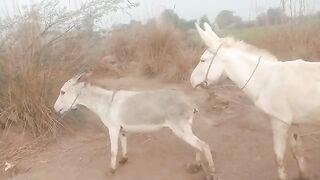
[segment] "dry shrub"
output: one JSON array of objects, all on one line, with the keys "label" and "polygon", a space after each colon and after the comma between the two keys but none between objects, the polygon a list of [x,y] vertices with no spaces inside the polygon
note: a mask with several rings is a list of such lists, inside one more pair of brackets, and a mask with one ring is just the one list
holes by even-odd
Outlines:
[{"label": "dry shrub", "polygon": [[5,163],[8,162],[9,162],[15,165],[18,164],[19,161],[25,157],[30,155],[34,153],[42,151],[46,146],[48,143],[47,139],[43,137],[40,137],[35,139],[31,142],[25,143],[21,145],[13,144],[9,144],[11,143],[6,144],[0,148],[0,168],[2,171],[5,167]]},{"label": "dry shrub", "polygon": [[291,60],[301,58],[310,61],[320,61],[320,38],[319,34],[320,30],[320,23],[317,21],[309,21],[302,23],[297,24],[295,23],[289,24],[273,27],[269,27],[264,30],[263,33],[259,33],[251,39],[249,39],[249,42],[260,47],[268,50],[273,53],[281,60]]},{"label": "dry shrub", "polygon": [[[53,107],[54,102],[63,83],[76,73],[90,67],[89,64],[94,64],[95,60],[101,58],[96,56],[91,56],[95,44],[97,44],[86,30],[78,30],[82,25],[83,19],[87,10],[94,18],[94,15],[100,16],[104,8],[111,8],[116,7],[117,3],[123,1],[117,0],[110,4],[100,0],[95,2],[97,6],[88,5],[87,7],[83,6],[81,11],[70,11],[60,6],[58,0],[44,0],[39,4],[32,7],[31,10],[13,18],[8,18],[0,21],[0,81],[1,85],[0,92],[0,124],[4,130],[13,127],[17,127],[24,132],[30,133],[35,137],[41,136],[45,134],[51,135],[55,135],[61,125],[60,119],[55,113]],[[89,2],[94,4],[93,0]]]},{"label": "dry shrub", "polygon": [[[52,108],[54,100],[62,81],[69,77],[71,72],[71,68],[76,66],[78,62],[74,61],[80,53],[76,48],[65,50],[66,47],[64,43],[59,43],[59,45],[64,47],[52,46],[48,46],[41,41],[45,40],[34,35],[38,33],[39,29],[35,28],[34,23],[18,24],[12,36],[16,39],[15,45],[3,48],[1,61],[2,73],[0,96],[0,120],[5,129],[9,128],[13,125],[32,133],[35,137],[47,132],[51,134],[55,134],[57,127],[60,123]],[[61,58],[54,53],[59,53],[64,54],[66,59],[61,59],[57,62],[50,58]]]},{"label": "dry shrub", "polygon": [[199,55],[199,47],[192,47],[188,41],[187,35],[178,30],[172,25],[165,23],[158,23],[150,22],[144,25],[138,24],[127,27],[124,27],[112,32],[106,41],[106,56],[109,57],[109,65],[121,70],[123,74],[136,73],[150,78],[157,77],[167,81],[181,81],[189,79],[194,62],[198,60]]}]

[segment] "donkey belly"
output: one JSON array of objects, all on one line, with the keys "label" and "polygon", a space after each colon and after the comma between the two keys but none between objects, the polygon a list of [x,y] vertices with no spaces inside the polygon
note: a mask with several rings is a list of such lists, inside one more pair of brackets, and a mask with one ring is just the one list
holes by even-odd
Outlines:
[{"label": "donkey belly", "polygon": [[123,98],[119,103],[115,104],[113,111],[113,119],[115,119],[124,130],[129,131],[137,131],[141,132],[148,131],[154,131],[159,129],[163,127],[168,127],[168,121],[180,121],[189,118],[192,113],[192,108],[190,108],[183,95],[179,92],[172,90],[160,90],[156,91],[144,92]]},{"label": "donkey belly", "polygon": [[112,114],[111,119],[113,119],[113,122],[122,128],[124,131],[129,132],[146,132],[155,131],[160,129],[167,126],[166,125],[165,115],[160,114],[161,111],[155,111],[151,109],[147,108],[140,109],[140,108],[131,107],[129,108],[124,108],[116,113],[117,114]]},{"label": "donkey belly", "polygon": [[156,131],[166,126],[164,124],[158,125],[132,125],[122,124],[121,127],[124,131],[129,132],[149,132]]},{"label": "donkey belly", "polygon": [[165,115],[161,110],[157,110],[150,108],[138,109],[140,108],[134,109],[136,108],[129,108],[131,109],[127,109],[127,111],[124,111],[119,114],[120,118],[121,124],[129,126],[162,126],[165,122]]},{"label": "donkey belly", "polygon": [[176,119],[189,111],[189,107],[183,98],[176,91],[164,90],[160,90],[154,92],[142,93],[135,95],[129,97],[123,100],[123,102],[118,105],[116,113],[119,120],[123,125],[132,126],[156,126],[154,127],[163,126],[166,122],[166,120],[175,118]]}]

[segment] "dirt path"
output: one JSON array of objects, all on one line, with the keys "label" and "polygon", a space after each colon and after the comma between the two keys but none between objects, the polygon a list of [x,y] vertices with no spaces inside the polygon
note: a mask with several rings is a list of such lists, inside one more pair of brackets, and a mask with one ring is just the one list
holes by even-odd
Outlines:
[{"label": "dirt path", "polygon": [[[42,152],[23,159],[16,167],[22,170],[15,176],[10,178],[5,175],[0,175],[0,179],[25,180],[55,180],[59,179],[74,180],[86,180],[90,179],[97,180],[151,180],[204,180],[204,173],[191,174],[186,171],[186,164],[192,162],[194,158],[194,152],[192,148],[176,137],[168,129],[153,133],[129,135],[128,140],[129,162],[123,166],[119,167],[115,175],[110,175],[109,170],[110,149],[107,131],[96,118],[89,114],[78,121],[74,133],[65,135],[49,146]],[[270,126],[266,116],[261,113],[235,88],[217,88],[213,99],[203,101],[203,105],[209,105],[202,113],[202,117],[197,117],[194,123],[194,131],[199,137],[209,143],[214,152],[214,160],[220,177],[225,180],[269,180],[276,179],[276,168],[273,156],[272,136]],[[309,137],[304,137],[304,143],[312,180],[320,180],[320,144]],[[286,161],[290,180],[298,175],[296,163],[288,150]],[[210,101],[216,101],[214,105],[207,103]],[[311,130],[305,127],[306,131]]]}]

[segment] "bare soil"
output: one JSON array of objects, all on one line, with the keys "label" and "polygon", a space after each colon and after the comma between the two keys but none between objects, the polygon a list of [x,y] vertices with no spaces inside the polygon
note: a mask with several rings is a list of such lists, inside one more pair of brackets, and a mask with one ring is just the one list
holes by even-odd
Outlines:
[{"label": "bare soil", "polygon": [[[119,165],[116,173],[112,175],[109,171],[110,150],[108,132],[96,116],[86,110],[82,109],[77,112],[72,112],[78,119],[74,121],[71,129],[57,138],[57,140],[38,152],[17,161],[14,172],[8,173],[0,169],[0,179],[25,180],[55,180],[59,179],[72,180],[86,180],[90,179],[97,180],[151,180],[203,180],[205,177],[203,172],[192,174],[186,170],[187,164],[194,161],[194,150],[168,130],[164,129],[158,132],[129,134],[128,141],[129,161],[123,166]],[[276,165],[274,160],[271,129],[267,116],[258,110],[245,96],[240,90],[227,83],[214,87],[209,91],[204,90],[194,91],[188,85],[166,84],[153,81],[123,79],[121,84],[114,84],[120,80],[107,81],[108,86],[117,89],[142,89],[148,87],[156,88],[171,87],[183,90],[199,104],[200,113],[194,119],[194,128],[195,134],[208,143],[213,151],[215,164],[220,178],[226,180],[273,180],[277,179]],[[320,180],[320,142],[317,136],[305,136],[303,139],[311,180]],[[289,178],[294,180],[298,175],[298,169],[294,159],[288,147],[286,162]],[[305,133],[313,131],[312,127],[305,127],[299,130]]]}]

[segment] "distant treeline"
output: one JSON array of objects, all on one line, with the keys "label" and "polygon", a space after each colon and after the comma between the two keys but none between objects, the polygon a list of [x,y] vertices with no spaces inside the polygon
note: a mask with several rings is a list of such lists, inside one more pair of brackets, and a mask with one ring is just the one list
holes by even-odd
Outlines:
[{"label": "distant treeline", "polygon": [[[179,16],[175,11],[171,9],[167,9],[162,12],[159,18],[167,22],[171,23],[176,26],[179,30],[187,31],[194,28],[194,22],[198,22],[203,25],[203,22],[209,22],[215,28],[226,29],[241,28],[259,26],[265,26],[282,24],[294,21],[303,21],[307,19],[320,19],[320,11],[314,14],[307,15],[291,16],[287,15],[282,8],[270,8],[265,12],[260,14],[253,20],[244,20],[239,16],[235,15],[235,12],[230,10],[224,10],[220,11],[214,20],[210,20],[206,15],[203,16],[198,19],[187,20]],[[129,25],[135,25],[142,23],[138,21],[132,20]],[[148,24],[157,20],[153,18],[148,20]],[[114,26],[119,28],[124,25],[119,25],[119,24]]]}]

